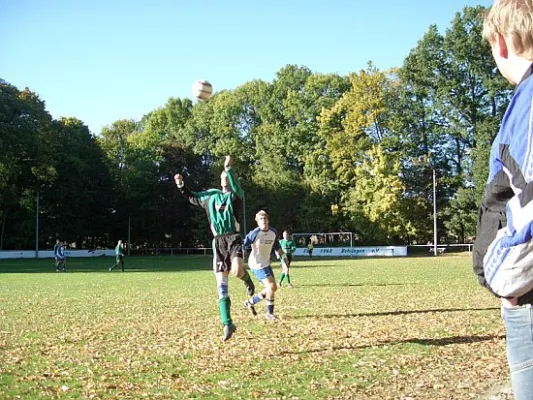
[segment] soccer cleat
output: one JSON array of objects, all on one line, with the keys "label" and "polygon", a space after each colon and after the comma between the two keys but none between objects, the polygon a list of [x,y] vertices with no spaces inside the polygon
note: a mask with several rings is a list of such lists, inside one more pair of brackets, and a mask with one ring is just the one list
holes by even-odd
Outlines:
[{"label": "soccer cleat", "polygon": [[245,282],[246,289],[247,287],[248,296],[251,297],[254,295],[255,291],[255,286],[253,282],[250,278],[249,284],[248,284]]},{"label": "soccer cleat", "polygon": [[267,313],[265,316],[266,319],[269,320],[275,320],[277,319],[274,314],[270,313]]},{"label": "soccer cleat", "polygon": [[224,342],[230,339],[237,328],[236,327],[233,323],[229,323],[228,325],[224,325],[223,336],[223,340]]},{"label": "soccer cleat", "polygon": [[248,301],[248,300],[244,302],[245,307],[247,307],[249,309],[253,316],[256,316],[257,314],[256,309],[255,311],[255,306],[252,304]]},{"label": "soccer cleat", "polygon": [[295,287],[293,285],[289,283],[287,286],[287,287],[291,289]]}]

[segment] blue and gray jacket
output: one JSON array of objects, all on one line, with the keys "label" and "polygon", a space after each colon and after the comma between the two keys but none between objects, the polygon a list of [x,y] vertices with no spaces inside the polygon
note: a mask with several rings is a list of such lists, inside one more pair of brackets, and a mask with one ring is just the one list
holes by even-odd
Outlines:
[{"label": "blue and gray jacket", "polygon": [[501,297],[519,297],[519,304],[533,303],[533,140],[533,64],[518,86],[505,113],[500,130],[493,143],[490,155],[488,183],[482,201],[478,217],[477,233],[473,257],[473,267],[480,283]]}]

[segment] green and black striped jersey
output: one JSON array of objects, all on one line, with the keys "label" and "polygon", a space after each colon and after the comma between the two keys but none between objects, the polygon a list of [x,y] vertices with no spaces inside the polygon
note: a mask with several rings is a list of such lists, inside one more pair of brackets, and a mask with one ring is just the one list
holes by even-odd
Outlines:
[{"label": "green and black striped jersey", "polygon": [[185,186],[179,187],[182,194],[186,196],[191,204],[204,208],[208,217],[210,227],[214,236],[218,236],[226,234],[238,233],[240,229],[239,224],[244,192],[240,186],[237,178],[231,168],[227,168],[226,172],[231,191],[226,193],[218,189],[211,189],[201,192],[193,192]]}]

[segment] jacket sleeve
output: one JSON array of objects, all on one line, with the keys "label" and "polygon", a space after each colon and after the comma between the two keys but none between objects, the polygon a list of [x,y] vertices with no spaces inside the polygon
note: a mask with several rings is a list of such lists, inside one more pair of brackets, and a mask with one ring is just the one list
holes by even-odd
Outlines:
[{"label": "jacket sleeve", "polygon": [[481,206],[478,214],[477,233],[473,249],[473,270],[477,277],[479,284],[488,289],[492,292],[485,277],[484,264],[484,257],[490,245],[495,238],[505,219],[505,215],[503,212],[493,211],[484,206]]},{"label": "jacket sleeve", "polygon": [[489,286],[485,276],[484,259],[489,247],[496,238],[499,230],[506,225],[507,221],[506,212],[506,207],[507,203],[514,195],[507,176],[503,170],[500,170],[487,185],[478,214],[476,239],[473,250],[473,270],[477,277],[480,284],[492,291]]}]

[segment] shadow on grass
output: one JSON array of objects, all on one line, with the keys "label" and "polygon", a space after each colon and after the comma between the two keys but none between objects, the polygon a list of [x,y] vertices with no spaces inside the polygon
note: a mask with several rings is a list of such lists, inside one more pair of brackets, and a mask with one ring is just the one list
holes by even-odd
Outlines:
[{"label": "shadow on grass", "polygon": [[282,355],[296,355],[318,353],[342,350],[354,350],[372,348],[382,346],[390,346],[408,344],[417,344],[425,346],[444,346],[460,344],[466,344],[505,339],[505,335],[488,335],[484,336],[459,336],[443,338],[427,339],[416,338],[394,341],[380,341],[371,344],[358,346],[349,346],[351,345],[341,346],[325,347],[317,349],[304,350],[300,351],[284,351],[279,354]]},{"label": "shadow on grass", "polygon": [[329,319],[338,318],[345,318],[368,317],[380,316],[403,315],[415,314],[432,313],[459,312],[482,311],[497,310],[501,309],[498,307],[493,307],[489,308],[475,308],[453,309],[440,309],[418,310],[404,310],[384,312],[368,313],[340,314],[331,314],[321,315],[315,314],[311,315],[311,314],[292,316],[291,319],[321,318]]},{"label": "shadow on grass", "polygon": [[312,287],[351,287],[374,286],[399,286],[414,285],[418,283],[368,283],[358,283],[354,284],[350,283],[334,283],[312,284],[298,284],[295,289],[301,288]]}]

